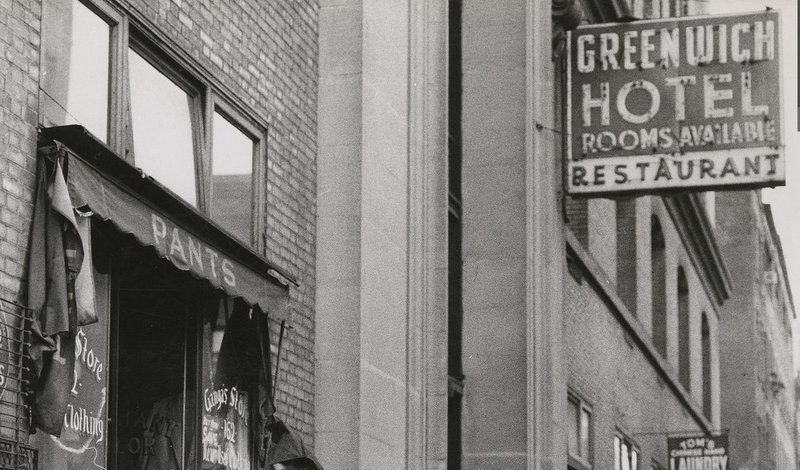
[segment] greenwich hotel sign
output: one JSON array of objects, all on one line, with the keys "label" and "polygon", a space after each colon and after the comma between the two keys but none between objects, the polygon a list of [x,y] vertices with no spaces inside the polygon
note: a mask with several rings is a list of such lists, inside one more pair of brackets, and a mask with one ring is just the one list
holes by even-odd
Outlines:
[{"label": "greenwich hotel sign", "polygon": [[785,166],[782,142],[779,29],[779,16],[777,10],[731,16],[703,16],[603,25],[586,25],[568,33],[566,116],[568,191],[576,195],[657,192],[691,188],[704,189],[784,185]]}]

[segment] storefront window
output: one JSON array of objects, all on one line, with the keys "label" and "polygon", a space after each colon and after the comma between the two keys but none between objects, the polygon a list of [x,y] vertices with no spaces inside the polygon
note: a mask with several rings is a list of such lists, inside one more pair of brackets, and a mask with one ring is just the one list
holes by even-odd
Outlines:
[{"label": "storefront window", "polygon": [[242,240],[248,242],[252,241],[253,213],[253,157],[255,148],[254,141],[231,123],[228,119],[218,112],[213,112],[212,179],[210,217]]},{"label": "storefront window", "polygon": [[157,69],[141,55],[129,48],[130,100],[132,123],[133,145],[135,165],[167,187],[192,205],[197,205],[195,157],[192,126],[192,115],[195,98]]},{"label": "storefront window", "polygon": [[193,341],[191,314],[188,301],[190,289],[173,289],[170,281],[160,277],[160,273],[144,269],[121,280],[117,319],[117,382],[116,403],[117,423],[116,468],[150,470],[173,469],[178,470],[190,468],[194,445],[194,438],[191,402],[187,405],[187,398],[194,394],[191,380]]},{"label": "storefront window", "polygon": [[218,308],[212,310],[206,315],[203,328],[203,346],[202,463],[201,468],[212,468],[220,470],[247,470],[251,468],[253,440],[251,436],[253,425],[254,394],[260,354],[251,310],[243,304],[225,298],[220,300]]},{"label": "storefront window", "polygon": [[108,142],[108,127],[111,25],[78,0],[64,2],[47,1],[43,3],[42,25],[43,35],[41,88],[42,121],[47,125],[80,124],[102,141]]}]

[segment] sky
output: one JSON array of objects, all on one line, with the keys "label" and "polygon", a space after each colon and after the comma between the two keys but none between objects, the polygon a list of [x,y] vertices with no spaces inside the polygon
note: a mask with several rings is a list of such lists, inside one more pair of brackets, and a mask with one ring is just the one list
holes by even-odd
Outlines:
[{"label": "sky", "polygon": [[[800,152],[800,135],[798,119],[800,112],[798,105],[798,11],[797,0],[709,0],[709,14],[716,14],[758,11],[768,7],[781,11],[782,43],[782,64],[784,131],[787,179],[786,186],[762,191],[763,201],[771,205],[776,225],[782,244],[789,277],[789,283],[792,288],[795,305],[800,316],[800,242],[796,241],[800,233],[800,164],[796,158]],[[795,320],[793,327],[795,346],[794,367],[800,371],[800,321]]]}]

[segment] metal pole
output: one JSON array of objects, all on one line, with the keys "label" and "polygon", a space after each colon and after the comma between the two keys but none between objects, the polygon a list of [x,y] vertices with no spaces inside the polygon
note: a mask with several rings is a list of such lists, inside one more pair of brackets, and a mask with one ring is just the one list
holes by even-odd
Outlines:
[{"label": "metal pole", "polygon": [[277,387],[278,380],[280,368],[280,362],[283,338],[286,324],[286,320],[282,320],[280,325],[279,338],[276,356],[276,360],[275,375],[273,379],[273,385],[271,393],[271,398],[274,404],[275,395]]}]

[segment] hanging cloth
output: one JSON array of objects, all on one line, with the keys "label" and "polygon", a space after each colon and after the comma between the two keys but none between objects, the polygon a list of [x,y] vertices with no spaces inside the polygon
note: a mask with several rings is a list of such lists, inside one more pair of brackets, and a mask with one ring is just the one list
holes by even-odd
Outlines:
[{"label": "hanging cloth", "polygon": [[269,333],[266,318],[262,313],[254,312],[262,359],[258,382],[259,394],[259,413],[261,424],[261,433],[259,461],[258,469],[268,470],[279,468],[290,470],[324,470],[322,466],[305,446],[302,441],[292,429],[275,415],[275,407],[273,399]]},{"label": "hanging cloth", "polygon": [[56,162],[48,179],[46,163],[41,159],[37,172],[37,188],[31,233],[31,243],[28,262],[27,303],[33,312],[31,327],[31,345],[29,351],[31,359],[30,381],[32,390],[32,419],[34,428],[56,436],[60,435],[74,377],[75,339],[78,327],[97,322],[97,313],[94,304],[94,282],[92,276],[88,219],[76,215],[69,196],[60,161]]}]

